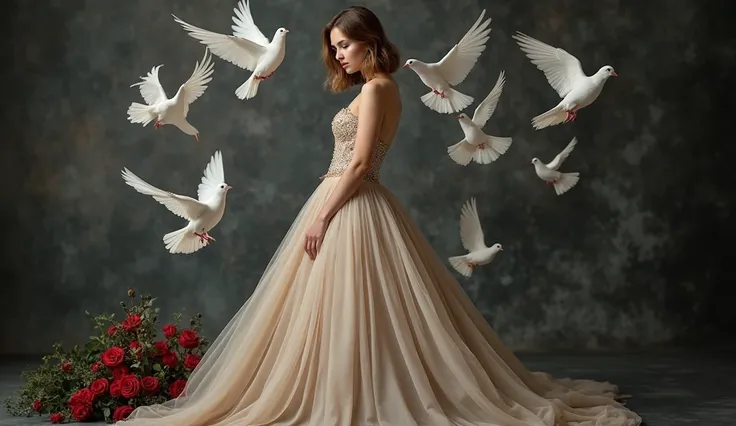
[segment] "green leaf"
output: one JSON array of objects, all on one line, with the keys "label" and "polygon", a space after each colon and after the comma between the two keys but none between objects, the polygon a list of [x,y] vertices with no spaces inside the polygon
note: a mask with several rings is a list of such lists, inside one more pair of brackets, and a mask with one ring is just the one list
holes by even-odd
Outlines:
[{"label": "green leaf", "polygon": [[157,363],[155,364],[154,364],[152,368],[153,368],[154,371],[158,371],[157,372],[162,370],[161,365]]},{"label": "green leaf", "polygon": [[106,419],[109,419],[111,414],[111,412],[110,408],[106,407],[103,409],[103,413]]}]

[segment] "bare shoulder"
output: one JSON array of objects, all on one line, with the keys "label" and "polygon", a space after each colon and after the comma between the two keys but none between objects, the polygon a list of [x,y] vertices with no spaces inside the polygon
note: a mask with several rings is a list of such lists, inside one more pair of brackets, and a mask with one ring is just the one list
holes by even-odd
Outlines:
[{"label": "bare shoulder", "polygon": [[391,80],[384,78],[377,78],[363,84],[361,91],[361,95],[366,95],[380,98],[385,97],[391,93],[394,88],[396,84]]},{"label": "bare shoulder", "polygon": [[382,104],[382,105],[387,106],[392,105],[398,99],[398,85],[394,80],[387,78],[375,78],[362,85],[360,97],[372,103]]}]

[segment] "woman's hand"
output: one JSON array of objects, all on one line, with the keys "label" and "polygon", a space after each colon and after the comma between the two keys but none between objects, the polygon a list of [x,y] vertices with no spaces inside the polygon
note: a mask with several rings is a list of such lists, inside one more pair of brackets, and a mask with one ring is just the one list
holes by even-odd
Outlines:
[{"label": "woman's hand", "polygon": [[317,218],[308,229],[305,235],[304,248],[306,252],[313,261],[315,259],[321,247],[328,225],[327,221]]}]

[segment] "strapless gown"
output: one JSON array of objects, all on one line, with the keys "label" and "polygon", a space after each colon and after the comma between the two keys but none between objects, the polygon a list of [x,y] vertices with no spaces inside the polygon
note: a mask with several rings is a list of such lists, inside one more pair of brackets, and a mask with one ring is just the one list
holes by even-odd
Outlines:
[{"label": "strapless gown", "polygon": [[358,119],[345,107],[333,118],[334,152],[327,174],[301,209],[266,268],[254,292],[217,337],[190,378],[182,395],[163,404],[137,408],[127,420],[116,423],[122,426],[276,426],[632,426],[641,424],[640,417],[615,400],[619,389],[610,383],[585,380],[557,379],[545,373],[528,371],[500,340],[418,228],[397,198],[379,182],[379,170],[389,147],[379,142],[364,182],[330,222],[319,254],[313,262],[303,250],[303,236],[334,189],[352,156]]}]

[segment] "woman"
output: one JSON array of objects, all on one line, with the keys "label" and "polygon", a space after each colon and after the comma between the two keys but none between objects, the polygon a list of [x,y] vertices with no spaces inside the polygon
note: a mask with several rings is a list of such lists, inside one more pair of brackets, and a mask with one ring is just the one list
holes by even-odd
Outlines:
[{"label": "woman", "polygon": [[355,100],[336,114],[331,124],[336,144],[327,175],[302,208],[265,271],[255,291],[214,342],[191,376],[183,395],[162,405],[137,408],[123,424],[127,426],[164,425],[301,425],[322,426],[505,425],[638,425],[641,419],[615,400],[616,386],[588,381],[557,381],[542,373],[529,373],[499,339],[430,246],[395,196],[379,183],[379,169],[397,130],[402,111],[398,88],[391,75],[399,66],[399,55],[374,14],[364,7],[350,7],[333,18],[323,31],[323,49],[330,88],[336,92],[360,83],[363,87]]}]

